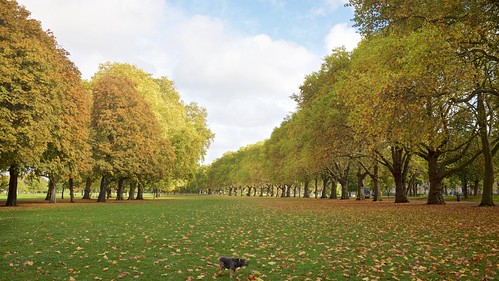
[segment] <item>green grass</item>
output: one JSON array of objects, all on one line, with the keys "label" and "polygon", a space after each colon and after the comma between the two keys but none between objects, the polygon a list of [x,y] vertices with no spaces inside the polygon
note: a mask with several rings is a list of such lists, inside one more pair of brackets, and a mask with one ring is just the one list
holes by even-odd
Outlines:
[{"label": "green grass", "polygon": [[479,208],[473,203],[450,203],[443,206],[428,206],[421,203],[397,204],[387,201],[380,202],[345,200],[296,199],[199,196],[173,196],[139,202],[110,202],[103,204],[85,202],[48,204],[39,199],[33,200],[21,199],[18,207],[0,207],[0,280],[230,280],[228,272],[217,277],[217,258],[223,255],[249,258],[250,266],[237,271],[239,280],[333,280],[342,280],[348,277],[354,280],[414,280],[418,278],[422,280],[482,280],[498,278],[499,266],[498,258],[499,214],[497,207]]}]

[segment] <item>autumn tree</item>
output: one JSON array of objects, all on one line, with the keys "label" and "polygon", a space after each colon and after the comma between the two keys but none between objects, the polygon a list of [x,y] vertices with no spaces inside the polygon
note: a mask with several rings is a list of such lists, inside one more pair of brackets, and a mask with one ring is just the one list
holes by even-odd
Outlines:
[{"label": "autumn tree", "polygon": [[294,134],[297,132],[295,127],[296,113],[284,119],[280,126],[274,129],[269,140],[265,141],[265,157],[267,157],[271,168],[267,177],[271,184],[275,185],[279,189],[281,190],[281,196],[283,197],[287,196],[287,192],[291,185],[298,182],[306,182],[306,178],[308,177],[308,171],[304,165],[303,159],[301,154],[303,145],[300,141],[300,136]]},{"label": "autumn tree", "polygon": [[118,199],[122,199],[121,195],[124,179],[134,178],[147,179],[160,179],[166,177],[172,166],[174,155],[169,141],[165,138],[161,127],[158,122],[150,105],[139,93],[136,86],[130,78],[120,75],[109,74],[96,76],[92,86],[94,97],[92,116],[93,140],[93,153],[98,171],[102,176],[100,192],[98,202],[105,202],[105,196],[108,180],[113,179],[118,180]]},{"label": "autumn tree", "polygon": [[[463,107],[474,113],[475,123],[478,127],[485,170],[484,177],[484,194],[481,205],[493,205],[492,197],[493,171],[492,157],[498,149],[495,125],[495,106],[498,94],[497,74],[498,50],[498,16],[499,6],[496,1],[485,0],[477,1],[442,1],[438,2],[428,1],[407,1],[403,2],[391,1],[380,2],[368,0],[353,0],[349,2],[355,9],[355,20],[362,34],[369,38],[380,36],[391,36],[395,34],[402,36],[412,33],[419,34],[434,30],[435,37],[428,37],[430,43],[435,38],[445,43],[437,45],[436,52],[429,52],[430,56],[442,50],[441,46],[445,46],[448,55],[442,58],[452,58],[452,62],[448,64],[449,60],[435,63],[440,60],[432,60],[433,65],[442,64],[452,66],[456,65],[456,56],[460,59],[462,72],[445,73],[450,77],[457,73],[459,78],[454,80],[465,86],[458,93],[452,92],[441,97],[455,103],[454,108]],[[418,43],[428,43],[419,39]]]},{"label": "autumn tree", "polygon": [[208,187],[208,176],[207,174],[208,166],[204,165],[200,165],[196,171],[193,178],[187,183],[185,187],[187,191],[192,193],[195,192],[200,192],[204,191],[208,194],[212,194],[214,190],[210,187]]},{"label": "autumn tree", "polygon": [[349,109],[336,91],[337,84],[349,69],[350,65],[350,53],[343,48],[333,50],[332,55],[326,56],[320,69],[307,76],[304,83],[300,87],[300,94],[294,97],[298,104],[302,127],[301,131],[306,141],[305,148],[306,162],[317,175],[321,175],[324,185],[322,197],[325,197],[325,189],[329,180],[332,180],[332,197],[336,197],[336,183],[340,183],[342,187],[341,199],[348,199],[348,178],[352,164],[352,159],[358,147],[354,138],[354,132],[348,123]]},{"label": "autumn tree", "polygon": [[181,99],[180,95],[175,88],[173,82],[166,77],[154,78],[149,74],[133,65],[121,63],[110,63],[108,62],[101,65],[95,77],[103,75],[112,74],[122,75],[126,76],[135,83],[137,90],[141,97],[149,103],[158,122],[162,128],[162,132],[172,145],[174,150],[175,156],[172,178],[180,180],[188,179],[193,176],[199,163],[204,157],[214,135],[209,128],[207,122],[207,113],[206,109],[194,103],[185,104]]},{"label": "autumn tree", "polygon": [[236,152],[227,152],[221,157],[217,159],[212,163],[211,162],[210,167],[207,172],[207,187],[215,190],[219,190],[224,193],[228,188],[229,196],[235,191],[235,174],[237,171],[237,163],[239,162],[238,157]]},{"label": "autumn tree", "polygon": [[[38,21],[29,18],[30,13],[14,1],[1,0],[0,5],[0,80],[0,127],[2,131],[0,135],[0,164],[2,169],[8,169],[10,174],[9,192],[6,205],[13,206],[17,204],[17,179],[24,169],[28,167],[39,169],[43,161],[50,159],[53,174],[69,176],[79,169],[73,164],[85,154],[85,128],[76,137],[68,135],[75,132],[75,128],[71,125],[73,117],[84,119],[85,111],[80,115],[72,110],[85,109],[85,96],[80,90],[79,73],[69,60],[66,52],[57,43],[52,34],[43,31]],[[53,147],[63,152],[58,161],[50,155]],[[81,148],[70,145],[76,139]],[[75,149],[83,148],[82,154]]]},{"label": "autumn tree", "polygon": [[74,180],[82,181],[81,175],[90,171],[91,167],[90,162],[91,157],[89,141],[90,127],[91,95],[89,90],[85,89],[82,84],[79,72],[72,62],[67,59],[65,53],[61,52],[58,65],[61,78],[57,89],[61,94],[59,98],[63,106],[61,114],[56,125],[51,132],[52,136],[43,155],[42,163],[39,168],[42,174],[46,174],[49,179],[49,201],[55,204],[55,185],[62,179],[66,180],[69,184],[70,196],[70,202],[74,202]]}]

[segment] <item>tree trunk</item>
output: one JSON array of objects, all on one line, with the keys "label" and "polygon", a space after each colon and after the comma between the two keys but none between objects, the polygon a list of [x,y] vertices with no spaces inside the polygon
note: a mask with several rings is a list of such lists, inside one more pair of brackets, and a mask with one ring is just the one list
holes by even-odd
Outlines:
[{"label": "tree trunk", "polygon": [[291,192],[291,185],[284,185],[287,186],[286,198],[287,196],[288,198],[292,195],[290,194]]},{"label": "tree trunk", "polygon": [[143,187],[144,187],[142,182],[139,181],[138,184],[137,192],[137,196],[136,200],[144,200],[143,195]]},{"label": "tree trunk", "polygon": [[430,183],[430,187],[428,199],[427,204],[433,205],[436,204],[445,204],[442,194],[443,190],[442,189],[442,184],[441,180],[435,179],[430,179],[432,178],[429,179]]},{"label": "tree trunk", "polygon": [[50,176],[49,179],[49,184],[48,182],[49,188],[48,196],[49,198],[49,203],[56,203],[56,182],[52,176]]},{"label": "tree trunk", "polygon": [[466,174],[465,174],[462,179],[462,188],[463,196],[466,200],[468,197],[468,182],[469,182]]},{"label": "tree trunk", "polygon": [[482,148],[484,172],[483,177],[483,189],[482,200],[479,206],[495,206],[493,199],[494,170],[493,157],[490,146],[486,120],[487,119],[485,109],[483,93],[478,93],[477,100],[477,111],[479,130],[479,134],[481,142]]},{"label": "tree trunk", "polygon": [[475,179],[474,184],[473,190],[473,194],[474,196],[478,196],[479,192],[479,180],[477,179]]},{"label": "tree trunk", "polygon": [[342,200],[349,199],[348,190],[348,181],[341,181],[341,198]]},{"label": "tree trunk", "polygon": [[87,177],[84,191],[84,195],[83,195],[82,199],[91,199],[90,195],[91,191],[91,186],[93,181],[91,177]]},{"label": "tree trunk", "polygon": [[74,199],[74,182],[72,177],[70,177],[69,179],[69,183],[70,199],[70,203],[74,203],[75,202]]},{"label": "tree trunk", "polygon": [[320,198],[322,199],[326,199],[327,197],[327,188],[329,180],[329,178],[325,175],[322,177],[323,181],[323,187],[322,191],[321,196]]},{"label": "tree trunk", "polygon": [[125,179],[124,177],[120,177],[118,181],[117,192],[117,194],[116,201],[120,201],[124,200],[124,195],[123,197],[124,189],[124,183]]},{"label": "tree trunk", "polygon": [[136,182],[135,180],[131,180],[130,183],[129,192],[127,200],[135,200],[135,196]]},{"label": "tree trunk", "polygon": [[108,199],[112,198],[112,189],[110,185],[108,183],[106,191],[106,199]]},{"label": "tree trunk", "polygon": [[9,177],[10,175],[9,183],[8,198],[7,196],[6,206],[17,206],[17,190],[18,184],[19,170],[19,166],[17,165],[11,165],[9,169]]},{"label": "tree trunk", "polygon": [[309,182],[306,180],[304,183],[304,193],[303,198],[310,198],[309,189]]},{"label": "tree trunk", "polygon": [[409,161],[410,161],[410,156],[406,153],[404,156],[404,149],[399,147],[392,147],[393,170],[391,171],[394,178],[395,184],[395,203],[405,203],[409,202],[406,196],[406,188],[405,184]]},{"label": "tree trunk", "polygon": [[373,169],[373,173],[371,177],[373,184],[373,193],[374,191],[373,197],[373,201],[382,201],[381,194],[380,184],[379,179],[379,167],[377,161],[374,165]]},{"label": "tree trunk", "polygon": [[331,193],[329,197],[329,199],[337,199],[337,181],[335,179],[331,178]]},{"label": "tree trunk", "polygon": [[409,202],[406,196],[405,191],[405,182],[403,178],[400,174],[396,173],[394,176],[395,182],[395,203],[405,203]]},{"label": "tree trunk", "polygon": [[106,194],[108,187],[108,181],[106,176],[102,176],[100,187],[99,195],[97,201],[98,202],[106,202]]},{"label": "tree trunk", "polygon": [[357,177],[358,182],[357,185],[358,185],[357,192],[357,200],[365,200],[364,189],[364,180],[367,175],[367,173],[362,173],[361,168],[359,167],[356,175]]},{"label": "tree trunk", "polygon": [[442,195],[443,190],[442,189],[442,182],[441,169],[438,164],[438,155],[430,152],[427,159],[428,165],[428,174],[430,186],[429,189],[429,194],[427,204],[445,204],[444,199]]},{"label": "tree trunk", "polygon": [[314,194],[315,192],[315,198],[318,198],[318,180],[319,179],[315,178],[315,189]]},{"label": "tree trunk", "polygon": [[48,201],[50,200],[51,193],[50,184],[47,185],[47,190],[45,199],[43,200]]}]

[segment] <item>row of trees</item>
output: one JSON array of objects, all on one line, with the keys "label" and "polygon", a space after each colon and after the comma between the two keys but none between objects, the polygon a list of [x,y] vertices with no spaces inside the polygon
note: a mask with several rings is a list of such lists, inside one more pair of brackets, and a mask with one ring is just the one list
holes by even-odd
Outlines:
[{"label": "row of trees", "polygon": [[379,199],[381,175],[388,171],[395,186],[395,203],[406,202],[409,183],[417,173],[426,172],[422,179],[429,184],[428,204],[443,204],[443,182],[453,176],[459,178],[463,187],[480,175],[483,186],[482,205],[493,206],[494,156],[499,148],[497,109],[499,99],[499,5],[497,1],[487,0],[459,1],[452,0],[436,1],[397,1],[351,0],[349,4],[355,9],[355,23],[364,38],[353,52],[348,52],[342,48],[336,49],[324,59],[321,69],[307,76],[298,93],[292,96],[299,108],[272,132],[270,139],[225,155],[200,172],[192,186],[208,186],[211,190],[276,186],[287,192],[290,186],[304,187],[304,197],[309,196],[308,183],[319,178],[326,188],[329,182],[342,187],[342,198],[346,198],[350,180],[357,178],[358,198],[363,199],[363,178],[370,176],[375,201]]},{"label": "row of trees", "polygon": [[61,181],[68,181],[72,202],[74,181],[85,182],[88,188],[94,179],[100,178],[101,185],[98,201],[105,201],[109,183],[117,182],[118,199],[123,199],[124,184],[128,181],[132,198],[136,186],[140,197],[141,189],[147,182],[159,186],[192,177],[214,136],[206,124],[207,111],[195,103],[184,104],[171,81],[164,77],[156,78],[132,65],[116,63],[104,63],[90,81],[82,81],[80,72],[68,58],[68,53],[59,46],[51,33],[43,31],[38,21],[29,18],[29,12],[14,1],[0,0],[0,170],[9,172],[9,188],[6,205],[13,206],[17,204],[17,182],[19,177],[29,172],[49,178],[49,201],[55,203],[55,185]]}]

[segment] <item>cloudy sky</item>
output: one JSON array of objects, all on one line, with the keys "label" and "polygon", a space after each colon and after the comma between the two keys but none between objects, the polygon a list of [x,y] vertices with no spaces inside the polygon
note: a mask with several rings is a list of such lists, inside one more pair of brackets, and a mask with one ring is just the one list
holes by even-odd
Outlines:
[{"label": "cloudy sky", "polygon": [[270,137],[273,128],[279,126],[284,117],[296,109],[290,96],[295,93],[307,74],[319,69],[323,57],[335,47],[344,45],[349,49],[354,48],[360,38],[352,27],[353,9],[344,6],[345,0],[115,0],[17,0],[32,13],[32,18],[41,21],[43,28],[52,30],[60,44],[71,53],[70,59],[79,67],[84,79],[90,79],[97,70],[99,63],[110,61],[131,63],[157,77],[166,76],[173,81],[185,102],[196,102],[207,109],[209,126],[216,135],[215,139],[207,154],[205,163],[209,163],[230,150],[235,151],[241,147]]}]

